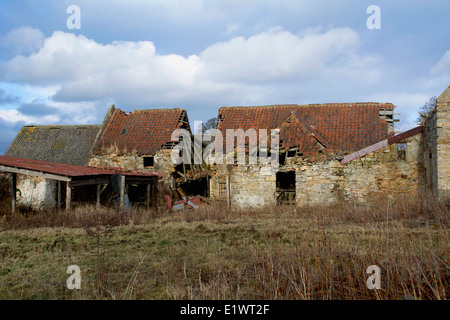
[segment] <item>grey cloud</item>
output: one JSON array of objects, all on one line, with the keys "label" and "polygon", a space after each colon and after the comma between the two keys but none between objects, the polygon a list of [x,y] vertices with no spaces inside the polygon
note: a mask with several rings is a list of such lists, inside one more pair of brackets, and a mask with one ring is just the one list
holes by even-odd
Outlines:
[{"label": "grey cloud", "polygon": [[59,112],[57,108],[52,107],[45,104],[37,103],[30,103],[28,104],[22,104],[17,110],[21,113],[25,115],[34,116],[42,115],[43,116],[48,115],[55,114]]},{"label": "grey cloud", "polygon": [[0,120],[0,153],[2,156],[7,149],[20,129],[20,128],[26,123],[22,121],[16,122],[9,122],[5,120],[1,119]]},{"label": "grey cloud", "polygon": [[0,105],[17,103],[18,102],[20,101],[20,97],[7,94],[4,90],[0,88]]}]

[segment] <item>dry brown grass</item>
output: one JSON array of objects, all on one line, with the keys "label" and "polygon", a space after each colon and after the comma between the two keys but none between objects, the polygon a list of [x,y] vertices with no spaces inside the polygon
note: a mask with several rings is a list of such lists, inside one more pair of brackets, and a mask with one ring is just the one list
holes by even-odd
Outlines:
[{"label": "dry brown grass", "polygon": [[[12,216],[8,219],[7,230],[0,233],[0,298],[77,299],[340,299],[448,299],[450,295],[449,228],[450,218],[448,208],[430,196],[420,200],[404,198],[374,206],[360,206],[349,204],[306,208],[278,207],[237,212],[228,210],[220,203],[204,206],[197,210],[186,210],[174,213],[139,210],[127,215],[111,209],[88,207],[80,208],[69,213],[59,212],[40,213],[33,216]],[[65,289],[65,268],[70,264],[80,265],[83,275],[82,290],[73,292]],[[102,257],[100,270],[98,257],[90,255],[96,245],[85,232],[90,227],[99,231],[108,229],[108,238],[102,242]],[[366,270],[371,264],[381,267],[381,290],[368,290]],[[102,288],[99,290],[99,274]]]}]

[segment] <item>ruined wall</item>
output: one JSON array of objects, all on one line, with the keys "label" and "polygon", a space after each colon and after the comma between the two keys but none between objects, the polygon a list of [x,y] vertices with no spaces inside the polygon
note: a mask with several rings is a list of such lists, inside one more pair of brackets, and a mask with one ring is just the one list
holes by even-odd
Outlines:
[{"label": "ruined wall", "polygon": [[124,170],[137,170],[144,171],[143,158],[133,154],[117,156],[119,155],[113,153],[106,155],[94,155],[90,157],[89,162],[89,166],[103,168],[120,168]]},{"label": "ruined wall", "polygon": [[239,209],[250,207],[257,208],[276,204],[276,199],[275,195],[276,189],[276,177],[269,166],[239,165],[220,165],[210,181],[210,198],[217,200],[226,200],[226,177],[229,176],[230,186],[230,196],[232,208]]},{"label": "ruined wall", "polygon": [[437,186],[439,198],[447,203],[450,203],[450,86],[437,98],[436,126],[437,132],[437,160],[438,164],[437,171]]},{"label": "ruined wall", "polygon": [[89,162],[89,166],[104,168],[120,168],[124,170],[129,170],[147,172],[157,172],[161,174],[163,178],[158,181],[157,188],[158,193],[163,194],[170,194],[171,178],[172,173],[175,171],[175,167],[171,159],[171,150],[159,150],[154,157],[154,166],[148,167],[144,167],[144,156],[139,156],[135,154],[118,155],[114,153],[103,155],[91,155]]},{"label": "ruined wall", "polygon": [[337,161],[323,162],[311,165],[302,165],[297,172],[297,204],[301,206],[326,202],[353,201],[357,203],[370,203],[404,194],[418,196],[424,186],[422,163],[417,161],[396,160],[395,156],[396,152],[392,150],[395,145],[342,165]]},{"label": "ruined wall", "polygon": [[434,194],[444,201],[450,204],[450,86],[441,95],[437,100],[437,107],[429,113],[424,122],[424,132],[423,136],[424,142],[423,156],[426,173],[427,184]]},{"label": "ruined wall", "polygon": [[16,189],[19,189],[16,193],[17,201],[17,206],[20,207],[29,208],[33,210],[42,210],[55,208],[57,205],[57,183],[55,180],[51,180],[39,177],[21,175],[17,175],[17,184]]},{"label": "ruined wall", "polygon": [[[298,206],[303,206],[344,201],[353,201],[359,203],[370,203],[404,194],[417,196],[423,191],[425,184],[420,135],[408,139],[407,143],[406,158],[402,160],[398,158],[397,146],[393,145],[343,165],[337,160],[327,160],[313,161],[301,159],[289,160],[286,165],[281,167],[280,171],[295,171],[295,188],[296,194],[295,201]],[[216,165],[215,174],[211,181],[211,198],[222,199],[227,195],[219,197],[220,189],[219,184],[224,184],[226,176],[230,176],[232,208],[259,207],[276,204],[276,174],[270,171],[270,167],[266,167],[242,165]]]}]

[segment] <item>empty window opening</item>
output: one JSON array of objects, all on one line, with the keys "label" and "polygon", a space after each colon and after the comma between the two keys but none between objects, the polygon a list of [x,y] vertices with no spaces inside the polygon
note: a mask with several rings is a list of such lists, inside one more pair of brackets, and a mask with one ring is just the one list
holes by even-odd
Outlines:
[{"label": "empty window opening", "polygon": [[287,152],[283,150],[280,150],[279,155],[279,159],[278,159],[280,167],[281,166],[283,166],[285,164],[287,155]]},{"label": "empty window opening", "polygon": [[296,150],[290,150],[288,151],[287,152],[287,157],[290,158],[295,157],[296,155]]},{"label": "empty window opening", "polygon": [[406,144],[404,143],[397,143],[397,154],[399,159],[404,160],[406,159]]},{"label": "empty window opening", "polygon": [[153,156],[151,157],[144,157],[144,167],[153,167],[154,165],[154,158]]}]

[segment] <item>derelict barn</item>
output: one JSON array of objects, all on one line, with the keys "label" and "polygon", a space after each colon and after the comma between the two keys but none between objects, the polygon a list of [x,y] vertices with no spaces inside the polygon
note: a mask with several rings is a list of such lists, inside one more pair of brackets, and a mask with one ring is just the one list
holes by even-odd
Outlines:
[{"label": "derelict barn", "polygon": [[[90,153],[89,165],[95,167],[144,172],[157,172],[163,176],[158,184],[153,186],[152,192],[159,207],[165,204],[165,196],[169,196],[179,200],[185,197],[200,195],[206,197],[208,193],[208,170],[205,164],[183,163],[176,165],[172,162],[171,156],[173,148],[181,141],[172,141],[172,133],[178,129],[184,129],[192,136],[186,109],[160,109],[138,110],[128,113],[112,106],[106,116]],[[130,198],[136,199],[143,196],[144,192],[137,186],[130,183],[128,191]]]},{"label": "derelict barn", "polygon": [[[89,159],[89,152],[100,128],[98,125],[69,125],[61,126],[53,125],[49,126],[43,125],[41,126],[23,126],[5,153],[6,156],[66,165],[83,166],[87,166]],[[46,179],[43,175],[40,176],[35,174],[31,175],[18,173],[16,181],[17,197],[17,205],[35,210],[53,208],[61,205],[58,201],[57,190],[66,187],[63,183],[62,187],[58,181],[63,181],[65,180]],[[78,200],[79,189],[72,197]],[[86,190],[88,194],[92,194],[92,190]]]},{"label": "derelict barn", "polygon": [[[347,201],[362,203],[381,201],[399,196],[410,195],[418,196],[428,189],[445,201],[450,202],[449,190],[450,170],[449,149],[450,87],[438,99],[438,106],[421,125],[401,134],[394,134],[394,106],[389,103],[359,103],[299,105],[284,105],[253,107],[224,107],[219,110],[218,129],[223,133],[229,130],[243,129],[242,139],[246,139],[245,150],[248,156],[250,141],[258,140],[258,136],[251,137],[245,132],[249,129],[266,130],[279,129],[279,167],[275,172],[269,164],[238,164],[236,156],[234,164],[211,164],[210,196],[214,199],[227,202],[232,208],[260,207],[288,203],[300,206]],[[231,153],[239,153],[237,139],[233,137],[235,149]],[[273,147],[268,139],[268,155]],[[223,137],[224,151],[227,137],[224,133]]]},{"label": "derelict barn", "polygon": [[[45,187],[37,190],[44,190],[44,193],[38,195],[45,206],[27,207],[35,210],[50,208],[49,204],[50,200],[55,200],[57,208],[71,209],[75,199],[81,202],[94,202],[98,205],[102,204],[102,194],[108,186],[117,184],[116,191],[117,204],[123,209],[127,209],[128,204],[128,200],[125,189],[126,184],[135,183],[142,183],[148,186],[156,183],[160,176],[159,174],[151,173],[142,173],[128,172],[120,173],[110,170],[95,168],[84,166],[79,166],[4,156],[0,156],[0,171],[11,173],[12,179],[11,187],[12,207],[12,211],[15,211],[18,199],[19,206],[29,206],[35,204],[29,197],[33,195],[33,190],[22,192],[19,187],[23,186],[26,179],[40,179]],[[150,193],[146,199],[147,205],[150,205]],[[18,176],[21,177],[22,184],[18,184]]]},{"label": "derelict barn", "polygon": [[[173,164],[171,157],[173,149],[181,140],[172,141],[172,132],[177,129],[185,129],[192,136],[186,109],[164,109],[138,110],[128,113],[111,106],[101,126],[24,126],[4,155],[0,157],[0,171],[11,173],[13,184],[12,192],[13,204],[36,209],[63,207],[68,209],[79,202],[90,202],[100,204],[116,204],[127,209],[130,203],[181,208],[185,202],[194,208],[199,195],[226,202],[231,208],[261,207],[269,205],[290,204],[300,206],[347,201],[362,203],[381,201],[407,195],[418,196],[429,190],[444,201],[450,203],[450,86],[437,98],[437,107],[426,116],[420,126],[399,134],[394,131],[394,105],[387,103],[357,103],[267,106],[257,107],[227,107],[219,109],[218,128],[221,132],[241,129],[247,142],[259,138],[246,136],[250,130],[279,130],[279,140],[276,147],[279,165],[275,171],[268,163],[230,163],[225,159],[221,163]],[[222,157],[235,156],[239,148],[233,136],[231,152]],[[257,149],[258,153],[270,154],[274,147],[269,139],[265,150]],[[222,143],[225,152],[228,136],[224,133]],[[216,139],[215,145],[222,142]]]},{"label": "derelict barn", "polygon": [[[163,109],[141,110],[127,113],[112,106],[107,113],[102,125],[80,126],[23,126],[4,156],[15,158],[17,166],[12,168],[10,159],[2,158],[2,171],[13,173],[16,195],[17,205],[35,210],[66,207],[83,202],[110,204],[115,202],[127,207],[131,204],[142,204],[156,206],[165,205],[165,197],[169,196],[171,200],[189,199],[192,195],[207,196],[208,189],[207,180],[208,170],[205,164],[173,165],[171,158],[172,149],[181,141],[172,141],[172,132],[177,129],[184,129],[191,133],[186,111],[182,109]],[[92,168],[106,169],[110,173],[105,176],[88,179],[82,183],[71,181],[71,176],[58,175],[62,165],[72,165],[71,174],[77,170],[81,173]],[[43,164],[26,162],[26,167],[21,159],[45,161],[49,170],[32,170]],[[124,180],[124,189],[121,197],[121,184],[121,176]]]}]

